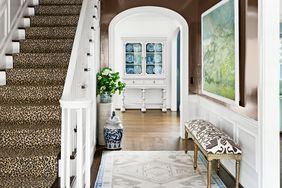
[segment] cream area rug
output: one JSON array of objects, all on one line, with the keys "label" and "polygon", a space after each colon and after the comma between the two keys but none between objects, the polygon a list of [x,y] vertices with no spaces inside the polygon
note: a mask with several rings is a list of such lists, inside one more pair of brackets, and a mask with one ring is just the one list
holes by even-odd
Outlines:
[{"label": "cream area rug", "polygon": [[[206,188],[206,181],[207,177],[206,162],[203,156],[199,152],[198,161],[198,166],[197,170],[194,170],[193,165],[193,152],[189,152],[186,155],[184,151],[107,151],[103,153],[101,164],[95,185],[95,188]],[[225,186],[213,170],[212,179],[212,188],[225,188]]]}]

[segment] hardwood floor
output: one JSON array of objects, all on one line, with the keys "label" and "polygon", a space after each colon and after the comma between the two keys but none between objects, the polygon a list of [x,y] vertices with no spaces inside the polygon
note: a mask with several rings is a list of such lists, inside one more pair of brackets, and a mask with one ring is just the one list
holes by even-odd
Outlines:
[{"label": "hardwood floor", "polygon": [[[167,113],[163,113],[159,110],[149,110],[145,113],[143,113],[138,110],[129,110],[124,113],[117,112],[117,114],[121,119],[123,123],[124,129],[123,150],[143,150],[147,151],[174,150],[184,150],[184,142],[179,136],[180,129],[179,124],[180,119],[178,113],[168,111]],[[91,188],[93,188],[95,183],[96,177],[98,172],[102,154],[104,148],[98,145],[94,158],[94,160],[91,171],[92,180],[91,181]],[[233,188],[235,184],[234,178],[230,176],[226,170],[222,168],[220,173],[220,177],[228,188]],[[193,142],[189,140],[188,149],[193,151]],[[59,187],[57,182],[55,187]]]}]

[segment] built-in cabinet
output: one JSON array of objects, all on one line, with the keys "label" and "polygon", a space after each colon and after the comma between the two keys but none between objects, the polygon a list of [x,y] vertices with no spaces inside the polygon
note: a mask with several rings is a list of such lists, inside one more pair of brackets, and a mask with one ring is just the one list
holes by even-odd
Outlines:
[{"label": "built-in cabinet", "polygon": [[[167,90],[166,67],[166,38],[151,38],[128,38],[123,40],[123,69],[124,69],[122,78],[126,85],[125,91],[123,92],[122,105],[121,111],[125,111],[127,107],[136,108],[140,108],[144,113],[148,107],[153,105],[147,102],[147,98],[150,97],[147,93],[151,90],[159,90],[160,93],[158,102],[154,104],[155,107],[162,109],[162,111],[166,111],[166,94]],[[136,100],[126,100],[131,95],[136,95],[130,98],[136,98]],[[129,90],[133,90],[130,93]]]}]

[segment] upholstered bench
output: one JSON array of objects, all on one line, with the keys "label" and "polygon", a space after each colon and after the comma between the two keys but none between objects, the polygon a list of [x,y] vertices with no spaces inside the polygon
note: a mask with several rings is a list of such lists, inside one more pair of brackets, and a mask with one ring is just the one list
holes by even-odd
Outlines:
[{"label": "upholstered bench", "polygon": [[240,188],[239,187],[240,163],[242,151],[238,145],[226,134],[220,130],[210,122],[203,120],[193,120],[185,123],[185,152],[187,153],[188,138],[192,138],[194,142],[194,169],[198,168],[197,167],[197,161],[198,147],[203,154],[204,154],[207,159],[208,163],[207,168],[207,188],[211,188],[211,176],[212,160],[217,160],[217,173],[219,173],[220,165],[220,160],[231,159],[236,160],[236,188]]}]

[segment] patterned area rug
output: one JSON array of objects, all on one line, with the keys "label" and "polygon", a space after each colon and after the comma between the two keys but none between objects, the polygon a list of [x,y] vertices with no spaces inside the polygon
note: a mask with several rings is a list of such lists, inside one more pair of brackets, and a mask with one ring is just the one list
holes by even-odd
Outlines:
[{"label": "patterned area rug", "polygon": [[[194,170],[193,165],[193,151],[186,154],[182,151],[112,151],[114,152],[107,151],[103,153],[101,164],[95,186],[95,188],[206,188],[206,181],[207,177],[206,162],[203,156],[199,153],[198,160],[198,166],[197,170]],[[225,188],[225,186],[213,170],[212,177],[212,188]]]}]

